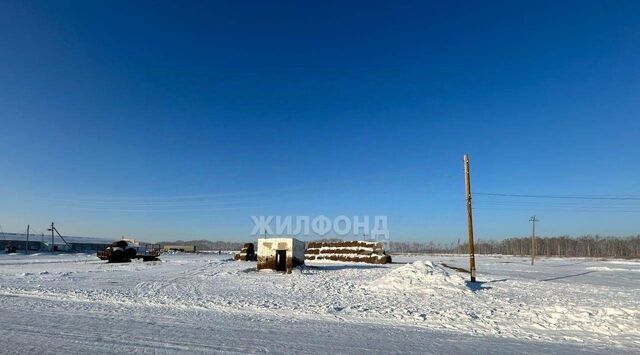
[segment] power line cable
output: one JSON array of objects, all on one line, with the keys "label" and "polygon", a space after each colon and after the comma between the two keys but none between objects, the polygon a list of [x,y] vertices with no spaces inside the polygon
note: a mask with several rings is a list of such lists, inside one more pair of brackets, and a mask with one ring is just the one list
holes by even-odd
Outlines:
[{"label": "power line cable", "polygon": [[512,206],[535,207],[576,207],[599,208],[609,208],[613,209],[622,208],[640,208],[640,205],[634,202],[633,204],[623,204],[601,203],[592,203],[562,202],[557,203],[553,202],[522,201],[473,201],[477,204],[483,206]]},{"label": "power line cable", "polygon": [[475,192],[474,195],[494,196],[505,197],[539,198],[560,199],[568,199],[591,200],[627,200],[640,201],[640,197],[636,196],[585,196],[563,195],[538,195],[516,194],[497,193],[493,193]]},{"label": "power line cable", "polygon": [[[584,212],[607,213],[640,213],[640,210],[618,210],[596,209],[588,209],[580,208],[576,209],[572,208],[563,209],[559,208],[546,208],[542,209],[536,208],[536,211],[561,212]],[[503,207],[505,208],[497,207],[493,208],[489,207],[474,207],[473,210],[496,211],[531,211],[533,208],[529,208],[519,207],[511,208]]]}]

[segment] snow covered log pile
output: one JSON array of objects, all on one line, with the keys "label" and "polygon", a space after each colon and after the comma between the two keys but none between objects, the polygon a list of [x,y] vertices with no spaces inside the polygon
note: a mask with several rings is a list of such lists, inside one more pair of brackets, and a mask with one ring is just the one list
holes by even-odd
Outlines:
[{"label": "snow covered log pile", "polygon": [[243,261],[253,261],[257,260],[257,256],[255,252],[254,245],[253,243],[245,243],[239,254],[234,255],[234,260]]},{"label": "snow covered log pile", "polygon": [[305,260],[330,260],[337,261],[360,262],[375,264],[391,263],[391,256],[385,254],[382,243],[378,242],[364,241],[343,241],[339,242],[309,242],[305,254]]}]

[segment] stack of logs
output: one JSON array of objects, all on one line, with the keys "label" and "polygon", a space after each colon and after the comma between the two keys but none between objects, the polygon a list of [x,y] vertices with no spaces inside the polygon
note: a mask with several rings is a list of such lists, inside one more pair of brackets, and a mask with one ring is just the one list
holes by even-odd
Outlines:
[{"label": "stack of logs", "polygon": [[378,242],[362,241],[342,241],[340,242],[309,242],[305,254],[305,260],[330,260],[337,261],[360,262],[375,264],[380,264],[391,263],[391,256],[385,254],[382,243]]},{"label": "stack of logs", "polygon": [[257,260],[257,256],[255,252],[254,244],[252,243],[245,243],[239,254],[234,255],[234,260],[243,261],[253,261]]}]

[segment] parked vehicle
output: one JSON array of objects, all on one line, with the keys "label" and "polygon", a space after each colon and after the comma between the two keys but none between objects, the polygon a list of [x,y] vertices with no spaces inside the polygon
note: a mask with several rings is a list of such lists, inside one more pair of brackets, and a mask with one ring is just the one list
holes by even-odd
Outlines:
[{"label": "parked vehicle", "polygon": [[5,252],[9,254],[10,253],[16,253],[17,248],[16,247],[15,245],[11,244],[10,244],[5,248]]},{"label": "parked vehicle", "polygon": [[154,261],[158,260],[159,252],[156,250],[149,251],[144,247],[140,245],[137,241],[130,239],[122,239],[114,242],[103,251],[98,251],[97,256],[102,260],[107,260],[111,263],[115,263],[130,262],[134,259],[141,259],[144,261]]}]

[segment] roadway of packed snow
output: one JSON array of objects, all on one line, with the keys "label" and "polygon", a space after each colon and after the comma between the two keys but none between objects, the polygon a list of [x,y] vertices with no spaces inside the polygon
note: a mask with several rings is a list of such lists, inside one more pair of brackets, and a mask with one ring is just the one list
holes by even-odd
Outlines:
[{"label": "roadway of packed snow", "polygon": [[462,256],[394,256],[394,263],[386,265],[328,262],[313,262],[289,275],[266,271],[255,272],[255,262],[232,261],[229,255],[206,254],[183,254],[163,255],[160,262],[117,264],[107,264],[88,254],[43,254],[33,255],[1,255],[0,261],[0,339],[12,339],[1,351],[11,353],[40,352],[88,352],[108,353],[126,350],[141,352],[247,352],[284,351],[317,353],[379,351],[429,353],[466,352],[485,345],[492,353],[521,351],[536,352],[630,352],[640,348],[640,263],[635,261],[583,259],[542,258],[532,267],[526,258],[494,256],[477,258],[479,283],[468,284],[468,275],[444,266],[467,267],[467,260]]}]

